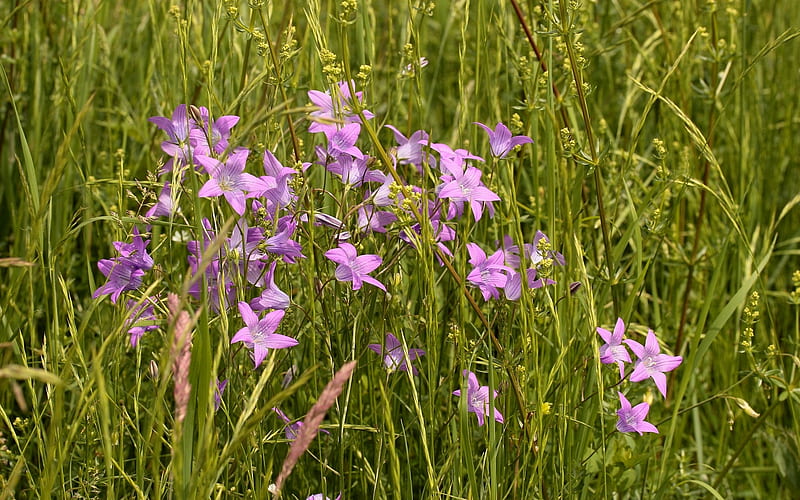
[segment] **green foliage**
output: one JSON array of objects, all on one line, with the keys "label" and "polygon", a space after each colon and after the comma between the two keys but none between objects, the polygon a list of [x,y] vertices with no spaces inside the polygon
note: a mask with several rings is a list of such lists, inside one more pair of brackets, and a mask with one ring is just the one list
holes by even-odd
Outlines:
[{"label": "green foliage", "polygon": [[[297,419],[306,413],[339,366],[356,358],[360,364],[322,426],[332,434],[318,437],[290,476],[282,496],[301,499],[321,491],[344,498],[628,498],[717,497],[792,498],[800,486],[800,281],[797,276],[800,235],[797,70],[800,65],[800,17],[793,3],[734,0],[637,2],[631,0],[512,2],[482,0],[299,2],[146,2],[11,0],[0,5],[0,176],[0,478],[1,498],[266,498],[288,449],[281,422],[270,410],[277,405]],[[462,279],[469,272],[465,242],[530,241],[540,228],[568,261],[550,272],[557,285],[525,292],[519,302],[486,302],[437,264],[430,244],[415,249],[386,238],[363,250],[383,255],[388,295],[335,282],[320,237],[310,225],[298,274],[290,279],[293,304],[283,325],[301,344],[288,352],[274,351],[256,373],[242,346],[228,343],[242,321],[186,299],[187,256],[181,235],[198,236],[212,203],[187,199],[183,216],[155,224],[151,237],[157,277],[137,298],[173,290],[197,317],[193,344],[192,399],[186,420],[177,422],[171,398],[172,331],[166,323],[130,348],[123,308],[90,296],[102,279],[95,262],[110,255],[112,241],[125,240],[157,197],[161,134],[146,119],[187,103],[242,117],[231,141],[271,149],[285,165],[314,160],[316,138],[307,132],[307,91],[354,78],[375,118],[370,124],[373,156],[393,142],[383,123],[407,133],[424,128],[433,139],[489,157],[486,135],[471,122],[504,123],[535,141],[503,161],[487,161],[483,180],[502,198],[493,221],[461,222],[452,270]],[[685,365],[671,373],[669,399],[648,415],[661,434],[640,436],[615,432],[617,378],[599,365],[596,326],[611,327],[619,315],[640,338],[652,327]],[[479,426],[451,391],[461,388],[463,368],[501,392],[495,402],[507,421]],[[366,346],[388,332],[402,333],[408,348],[424,347],[419,377],[387,372]],[[307,210],[343,215],[356,195],[332,185],[313,166],[298,192]],[[231,380],[220,412],[213,412],[211,383],[218,377]],[[281,378],[296,364],[295,382],[283,388]],[[659,395],[652,387],[636,395],[640,400]],[[188,188],[196,194],[201,181],[193,175]]]}]

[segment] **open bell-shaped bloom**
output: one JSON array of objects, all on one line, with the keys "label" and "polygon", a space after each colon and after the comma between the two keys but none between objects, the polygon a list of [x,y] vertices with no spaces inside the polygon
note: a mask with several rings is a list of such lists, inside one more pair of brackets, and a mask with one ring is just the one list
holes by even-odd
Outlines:
[{"label": "open bell-shaped bloom", "polygon": [[629,339],[624,341],[631,349],[638,358],[634,370],[631,374],[630,379],[633,383],[644,380],[648,378],[652,378],[662,395],[666,398],[667,386],[667,381],[664,373],[671,371],[681,364],[683,358],[679,356],[670,356],[666,354],[661,354],[657,338],[653,331],[649,329],[644,347],[639,342]]},{"label": "open bell-shaped bloom", "polygon": [[245,211],[245,192],[262,192],[275,187],[274,179],[270,185],[267,180],[261,179],[244,172],[245,165],[249,151],[245,149],[232,153],[224,164],[213,158],[197,155],[196,160],[210,173],[211,177],[200,189],[198,193],[198,197],[213,197],[224,196],[230,205],[237,214],[243,215]]},{"label": "open bell-shaped bloom", "polygon": [[338,264],[335,273],[337,281],[352,281],[352,290],[357,290],[361,288],[363,283],[368,283],[379,288],[386,292],[385,286],[378,280],[368,275],[368,273],[376,269],[382,262],[382,257],[373,254],[361,255],[357,255],[357,250],[352,244],[344,242],[337,247],[328,251],[323,255],[330,260]]},{"label": "open bell-shaped bloom", "polygon": [[247,302],[239,302],[238,307],[246,326],[239,330],[231,340],[231,344],[239,342],[243,342],[253,349],[255,367],[259,366],[267,356],[269,349],[279,349],[291,347],[298,345],[298,341],[290,337],[275,333],[286,312],[282,310],[271,311],[260,320]]},{"label": "open bell-shaped bloom", "polygon": [[645,432],[658,433],[657,427],[648,422],[644,421],[649,411],[649,404],[644,401],[633,408],[622,392],[620,392],[618,393],[620,400],[621,408],[616,412],[619,418],[615,428],[621,432],[637,432],[640,436]]},{"label": "open bell-shaped bloom", "polygon": [[508,155],[515,146],[534,142],[531,138],[523,135],[513,136],[509,129],[503,123],[498,122],[494,130],[482,123],[478,122],[473,123],[484,129],[489,136],[489,140],[492,153],[496,158],[501,159]]},{"label": "open bell-shaped bloom", "polygon": [[[463,376],[467,377],[467,411],[476,414],[479,426],[483,426],[485,421],[485,417],[490,415],[490,396],[489,387],[480,385],[475,374],[467,370],[463,370]],[[504,418],[500,411],[495,406],[493,414],[494,420],[500,423],[504,423]],[[452,395],[463,397],[461,390],[455,390]],[[496,399],[498,395],[498,391],[494,391],[492,399]]]},{"label": "open bell-shaped bloom", "polygon": [[[368,348],[377,354],[382,355],[384,364],[391,373],[396,370],[403,371],[408,371],[408,365],[406,361],[400,341],[391,333],[387,333],[385,339],[384,345],[378,344],[369,344]],[[418,358],[425,355],[425,351],[421,349],[410,348],[408,351],[408,360],[413,361]],[[418,369],[412,366],[411,369],[413,375],[418,375]]]},{"label": "open bell-shaped bloom", "polygon": [[624,362],[631,363],[630,356],[623,342],[623,338],[625,327],[622,318],[618,318],[613,333],[598,326],[596,331],[606,343],[599,348],[600,360],[603,364],[618,363],[620,374],[620,379],[624,378]]}]

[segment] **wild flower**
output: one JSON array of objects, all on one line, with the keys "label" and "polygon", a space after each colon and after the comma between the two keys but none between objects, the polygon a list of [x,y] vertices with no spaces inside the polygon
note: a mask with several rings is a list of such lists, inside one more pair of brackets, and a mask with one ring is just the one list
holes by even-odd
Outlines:
[{"label": "wild flower", "polygon": [[243,341],[249,348],[253,349],[253,356],[256,369],[261,364],[268,354],[269,349],[279,349],[291,347],[298,345],[298,341],[290,337],[274,333],[277,329],[286,311],[280,310],[273,311],[267,314],[260,320],[247,302],[239,302],[238,309],[246,326],[239,330],[231,340],[231,344]]},{"label": "wild flower", "polygon": [[624,379],[624,363],[630,363],[631,361],[629,354],[623,343],[623,339],[625,328],[622,318],[618,318],[613,333],[600,327],[596,329],[597,332],[606,343],[599,348],[600,360],[603,364],[617,363],[620,371],[620,379]]},{"label": "wild flower", "polygon": [[344,153],[354,158],[363,159],[365,155],[355,145],[360,133],[360,124],[356,123],[352,123],[338,129],[325,129],[324,132],[328,141],[326,153],[328,157],[333,158],[338,160]]},{"label": "wild flower", "polygon": [[[302,421],[297,421],[293,422],[282,410],[276,407],[271,408],[286,425],[284,431],[286,439],[292,441],[296,439],[299,433],[302,426],[304,425]],[[327,434],[330,434],[330,432],[324,429],[320,429],[320,432]]]},{"label": "wild flower", "polygon": [[274,272],[278,261],[273,261],[262,279],[255,284],[265,287],[259,296],[250,301],[250,305],[254,311],[261,311],[271,309],[280,309],[284,310],[288,308],[290,304],[290,297],[276,286],[274,279]]},{"label": "wild flower", "polygon": [[357,250],[352,244],[344,242],[339,244],[338,248],[331,249],[324,254],[328,259],[338,264],[335,273],[337,281],[352,281],[352,290],[358,290],[362,287],[362,283],[368,283],[379,288],[386,292],[385,286],[378,280],[367,274],[376,269],[382,262],[382,257],[373,254],[361,255],[357,255]]},{"label": "wild flower", "polygon": [[199,116],[203,123],[198,125],[190,131],[190,135],[195,141],[195,154],[207,156],[212,154],[219,155],[223,153],[228,147],[231,130],[240,120],[240,116],[230,115],[221,116],[209,125],[210,119],[210,115],[209,110],[202,106],[198,108]]},{"label": "wild flower", "polygon": [[288,215],[280,218],[277,222],[277,232],[272,236],[260,243],[260,246],[265,252],[277,255],[281,255],[284,261],[288,263],[295,263],[298,259],[306,257],[303,253],[301,244],[294,240],[292,238],[297,227],[297,223],[293,219],[292,215]]},{"label": "wild flower", "polygon": [[[515,301],[521,297],[522,291],[522,273],[515,270],[506,271],[507,279],[506,283],[503,288],[505,296],[508,300]],[[535,289],[540,288],[547,284],[556,283],[548,279],[537,279],[537,270],[533,268],[527,268],[525,273],[528,289]]]},{"label": "wild flower", "polygon": [[204,166],[211,177],[198,191],[198,197],[215,197],[224,196],[235,212],[241,216],[245,211],[245,193],[254,192],[258,193],[276,187],[274,181],[263,180],[244,172],[245,165],[249,150],[245,149],[239,149],[231,154],[224,164],[213,158],[197,155],[196,160]]},{"label": "wild flower", "polygon": [[[402,371],[408,371],[408,367],[401,343],[393,334],[387,332],[383,345],[379,344],[369,344],[368,348],[377,354],[383,356],[383,363],[390,373],[397,370]],[[408,351],[408,360],[412,361],[426,354],[422,349],[411,348]],[[411,369],[413,375],[418,375],[419,371],[412,364]]]},{"label": "wild flower", "polygon": [[157,202],[145,213],[145,217],[160,217],[164,216],[169,217],[174,213],[175,207],[173,207],[172,194],[171,185],[169,181],[166,181],[163,186],[157,198]]},{"label": "wild flower", "polygon": [[295,169],[283,166],[277,159],[271,151],[265,149],[263,165],[266,175],[260,178],[268,188],[262,191],[252,193],[254,196],[265,199],[267,212],[272,220],[275,218],[278,210],[286,207],[292,204],[296,197],[290,185],[291,178],[298,173]]},{"label": "wild flower", "polygon": [[498,122],[494,130],[482,123],[478,122],[473,123],[484,129],[489,136],[490,147],[492,151],[492,155],[499,159],[505,158],[510,151],[516,146],[534,142],[531,138],[523,135],[513,136],[508,128],[503,123]]},{"label": "wild flower", "polygon": [[339,176],[343,184],[350,186],[357,187],[367,182],[383,182],[385,178],[384,174],[378,170],[368,168],[368,157],[358,158],[354,158],[347,155],[340,155],[335,162],[327,164],[327,170]]},{"label": "wild flower", "polygon": [[439,198],[451,200],[451,208],[448,212],[448,219],[461,215],[465,203],[469,204],[476,222],[481,219],[484,207],[486,206],[491,217],[494,211],[492,202],[501,200],[498,196],[481,183],[482,172],[476,167],[468,166],[461,172],[457,169],[450,170],[452,175],[442,175],[441,180],[445,182],[437,188]]},{"label": "wild flower", "polygon": [[226,388],[228,384],[228,379],[223,380],[218,380],[214,386],[214,407],[215,411],[219,410],[222,402],[222,397]]},{"label": "wild flower", "polygon": [[471,284],[479,288],[485,301],[491,298],[499,299],[499,289],[504,288],[507,282],[507,273],[512,270],[504,264],[504,256],[502,250],[499,250],[487,258],[486,254],[476,243],[467,243],[467,249],[470,256],[469,263],[474,267],[467,276],[467,281]]},{"label": "wild flower", "polygon": [[136,347],[140,338],[147,332],[158,329],[157,319],[154,311],[155,297],[148,297],[145,301],[138,305],[136,300],[127,300],[128,317],[125,322],[125,325],[131,327],[127,330],[130,335],[130,343],[132,347]]},{"label": "wild flower", "polygon": [[158,116],[150,117],[148,120],[153,123],[159,128],[166,133],[169,140],[161,142],[161,147],[164,152],[171,157],[163,167],[162,173],[172,171],[174,160],[177,159],[182,164],[187,164],[191,163],[192,157],[192,150],[196,144],[191,144],[190,133],[194,125],[187,112],[187,107],[184,103],[177,106],[170,118]]},{"label": "wild flower", "polygon": [[657,428],[653,425],[645,420],[650,408],[648,403],[642,402],[633,408],[623,393],[618,392],[620,400],[621,408],[616,412],[619,418],[616,424],[617,430],[621,432],[637,432],[640,436],[645,432],[658,433]]},{"label": "wild flower", "polygon": [[120,295],[124,291],[130,291],[138,289],[141,285],[145,271],[132,265],[125,261],[117,259],[103,259],[98,262],[98,268],[104,276],[108,278],[107,282],[103,285],[95,290],[91,298],[97,298],[103,295],[110,295],[112,303],[116,303]]},{"label": "wild flower", "polygon": [[[344,121],[344,123],[361,123],[360,117],[352,111],[352,96],[347,82],[343,81],[337,84],[337,93],[333,96],[328,92],[314,90],[308,91],[308,96],[312,103],[317,109],[310,113],[311,124],[308,129],[311,134],[337,128],[336,121]],[[363,109],[364,118],[368,120],[373,118],[375,114]],[[359,102],[363,102],[363,92],[356,92],[355,97]]]},{"label": "wild flower", "polygon": [[142,279],[146,272],[153,267],[153,260],[146,250],[149,240],[143,241],[136,227],[133,228],[133,243],[118,241],[112,243],[121,256],[110,259],[101,259],[97,264],[98,268],[107,279],[105,284],[97,288],[91,298],[97,298],[103,295],[111,295],[111,302],[115,304],[123,291],[130,291],[138,289],[142,284]]},{"label": "wild flower", "polygon": [[113,242],[113,245],[120,255],[120,259],[124,260],[135,267],[139,268],[146,271],[150,270],[154,264],[154,260],[147,252],[146,248],[151,240],[144,241],[139,232],[138,227],[134,226],[132,232],[133,236],[131,244],[121,241]]},{"label": "wild flower", "polygon": [[637,341],[628,339],[624,341],[631,349],[638,358],[630,378],[631,382],[636,382],[644,380],[648,378],[652,378],[662,395],[666,398],[667,386],[667,381],[664,373],[671,371],[681,364],[683,358],[679,356],[670,356],[665,354],[661,354],[657,337],[653,331],[649,329],[644,347]]},{"label": "wild flower", "polygon": [[423,145],[429,144],[429,135],[424,130],[418,130],[413,133],[407,138],[397,129],[391,125],[385,125],[385,127],[390,129],[393,133],[396,141],[398,145],[394,154],[398,164],[402,165],[407,164],[414,165],[419,173],[422,174],[425,161],[431,162],[434,159],[423,150]]},{"label": "wild flower", "polygon": [[[527,259],[535,266],[539,265],[545,258],[552,260],[553,264],[561,266],[565,265],[565,260],[562,254],[554,250],[550,249],[550,241],[546,234],[541,231],[537,230],[534,236],[532,245],[527,243],[523,245],[523,256]],[[503,240],[503,245],[507,264],[512,267],[519,268],[521,264],[521,260],[519,247],[514,244],[510,236],[506,235]],[[548,284],[556,283],[554,282]]]},{"label": "wild flower", "polygon": [[397,217],[394,213],[387,211],[380,211],[376,210],[374,205],[370,204],[366,204],[359,207],[357,217],[357,225],[359,230],[363,232],[378,232],[383,233],[387,232],[386,226],[396,221]]},{"label": "wild flower", "polygon": [[[467,411],[476,414],[479,426],[483,426],[486,416],[490,415],[489,387],[480,385],[475,374],[465,369],[462,373],[464,377],[467,377]],[[494,420],[500,423],[504,423],[504,418],[500,411],[495,406],[493,414]],[[453,392],[453,395],[463,397],[460,389]],[[493,394],[493,398],[495,402],[499,392],[495,390]]]},{"label": "wild flower", "polygon": [[[305,500],[330,500],[330,498],[326,496],[325,497],[322,493],[318,493],[310,496]],[[340,494],[336,496],[334,500],[341,500],[341,494]]]}]

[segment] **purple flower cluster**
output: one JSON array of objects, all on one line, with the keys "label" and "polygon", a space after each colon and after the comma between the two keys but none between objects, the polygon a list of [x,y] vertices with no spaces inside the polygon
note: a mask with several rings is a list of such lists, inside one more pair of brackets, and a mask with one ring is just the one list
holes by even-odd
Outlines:
[{"label": "purple flower cluster", "polygon": [[98,262],[98,268],[107,279],[106,283],[95,290],[92,297],[97,298],[103,295],[110,295],[112,303],[116,303],[122,292],[136,290],[142,285],[142,279],[146,272],[150,270],[154,264],[152,257],[148,254],[146,248],[150,241],[144,241],[141,236],[137,227],[133,227],[133,243],[127,243],[120,241],[112,243],[120,256],[109,259],[103,259]]},{"label": "purple flower cluster", "polygon": [[[550,245],[548,237],[542,231],[537,231],[532,244],[524,244],[521,256],[519,247],[514,244],[510,236],[505,236],[501,247],[489,257],[476,243],[467,243],[467,249],[470,257],[469,262],[473,267],[467,277],[467,281],[472,285],[478,287],[485,300],[500,298],[499,289],[503,289],[507,300],[517,301],[520,297],[523,289],[523,274],[527,289],[536,289],[556,282],[549,279],[538,277],[538,270],[546,261],[551,265],[563,266],[565,262],[563,255],[549,249]],[[522,267],[523,262],[529,262],[531,267]]]},{"label": "purple flower cluster", "polygon": [[[613,333],[598,326],[597,331],[605,343],[600,348],[599,353],[601,362],[605,364],[617,363],[620,374],[620,379],[624,379],[624,363],[631,363],[631,358],[625,346],[629,347],[638,358],[629,379],[633,382],[638,382],[652,378],[662,396],[666,398],[667,388],[667,382],[665,373],[673,370],[681,364],[682,357],[662,354],[656,335],[652,330],[648,331],[644,346],[635,340],[629,339],[624,339],[625,327],[623,320],[618,317]],[[619,392],[621,407],[617,412],[618,417],[617,428],[620,432],[638,432],[641,436],[643,432],[658,432],[655,426],[643,420],[649,411],[649,404],[645,402],[633,407],[621,392]]]},{"label": "purple flower cluster", "polygon": [[[167,135],[160,148],[169,157],[159,171],[162,186],[145,215],[147,223],[164,223],[158,220],[196,215],[193,238],[185,238],[190,297],[207,305],[212,314],[222,314],[236,306],[238,329],[229,342],[246,346],[257,369],[273,350],[298,346],[298,340],[281,333],[283,319],[291,315],[292,297],[278,285],[290,283],[292,266],[304,259],[304,237],[312,233],[311,225],[322,226],[324,236],[306,247],[316,251],[319,241],[329,241],[321,252],[329,262],[323,286],[334,279],[360,292],[365,282],[386,293],[388,283],[381,281],[384,259],[372,249],[381,247],[374,240],[392,240],[409,246],[436,245],[436,259],[453,258],[455,248],[466,248],[472,268],[465,280],[479,289],[485,299],[499,299],[501,289],[508,300],[518,300],[524,288],[538,288],[554,282],[537,276],[544,261],[563,266],[564,258],[549,248],[549,239],[538,231],[531,244],[516,246],[508,236],[490,257],[477,242],[457,241],[458,220],[465,216],[475,222],[493,216],[500,198],[484,181],[481,156],[432,141],[429,133],[420,129],[407,136],[390,124],[396,145],[390,150],[392,164],[379,169],[380,162],[359,144],[362,131],[374,115],[363,107],[364,95],[354,90],[353,82],[341,82],[327,91],[309,90],[308,97],[314,107],[308,131],[319,138],[313,152],[316,162],[285,165],[267,148],[262,154],[238,145],[234,128],[241,118],[227,114],[215,119],[207,108],[180,104],[169,117],[155,116],[149,120]],[[123,292],[142,290],[145,274],[155,265],[139,229],[134,227],[132,243],[114,242],[119,256],[97,263],[107,280],[92,296],[110,295],[115,304]],[[401,371],[420,374],[413,363],[425,355],[425,350],[408,346],[391,332],[381,342],[365,346],[382,358],[383,365],[390,373]],[[295,190],[304,193],[312,176],[308,168],[341,186],[337,213],[318,212],[298,200]],[[159,297],[129,299],[127,324],[131,345],[136,347],[143,334],[158,328]],[[493,158],[506,158],[514,148],[532,142],[527,136],[513,136],[501,122],[493,129],[477,122],[488,134]],[[465,372],[469,412],[475,412],[481,425],[490,408],[488,387],[479,385],[473,372]],[[281,410],[274,410],[286,423],[286,438],[293,439],[301,423],[292,423]],[[214,386],[214,408],[220,408],[227,378]],[[222,221],[232,217],[236,224],[224,235]],[[181,208],[181,200],[192,194],[196,199]],[[502,414],[494,408],[494,419],[503,423]],[[202,206],[203,219],[195,212]],[[422,188],[432,179],[432,188]],[[423,242],[422,234],[433,237]]]}]

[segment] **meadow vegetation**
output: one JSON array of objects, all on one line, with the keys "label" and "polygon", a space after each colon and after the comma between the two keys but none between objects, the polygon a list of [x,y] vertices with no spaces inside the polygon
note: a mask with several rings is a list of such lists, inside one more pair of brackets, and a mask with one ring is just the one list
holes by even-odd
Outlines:
[{"label": "meadow vegetation", "polygon": [[800,12],[790,0],[477,0],[207,1],[9,0],[0,5],[0,491],[0,498],[438,498],[794,498],[800,486],[800,166],[795,143],[800,136]]}]

